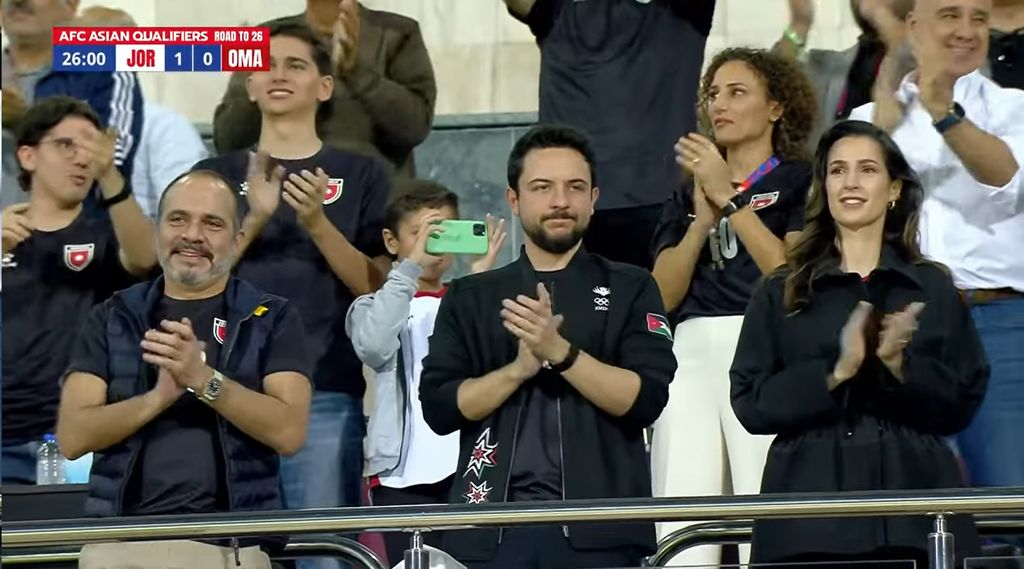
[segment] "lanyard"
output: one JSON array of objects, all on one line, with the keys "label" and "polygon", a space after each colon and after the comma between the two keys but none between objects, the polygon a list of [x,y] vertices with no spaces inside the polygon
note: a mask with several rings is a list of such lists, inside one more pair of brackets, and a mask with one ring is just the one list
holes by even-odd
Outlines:
[{"label": "lanyard", "polygon": [[780,164],[780,160],[775,156],[771,156],[754,170],[747,179],[736,188],[737,193],[743,193],[760,181]]},{"label": "lanyard", "polygon": [[[709,235],[709,244],[712,260],[713,269],[724,270],[724,262],[721,241],[723,237],[727,240],[734,242],[736,238],[730,227],[726,229],[728,234],[724,236],[719,235],[719,229],[725,227],[728,223],[727,217],[721,221],[720,227],[712,229]],[[736,188],[736,192],[740,194],[745,192],[751,187],[760,181],[780,164],[780,160],[776,156],[772,156],[760,165],[740,184]],[[727,243],[727,246],[733,246],[732,243]]]}]

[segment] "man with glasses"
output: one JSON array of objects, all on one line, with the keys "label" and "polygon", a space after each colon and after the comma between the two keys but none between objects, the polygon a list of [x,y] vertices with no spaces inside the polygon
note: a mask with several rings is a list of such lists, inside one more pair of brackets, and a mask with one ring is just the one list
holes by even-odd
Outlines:
[{"label": "man with glasses", "polygon": [[[101,130],[101,120],[87,103],[68,97],[44,99],[28,110],[18,128],[16,150],[20,168],[18,181],[29,196],[29,202],[6,207],[2,214],[2,241],[4,289],[2,378],[3,384],[3,483],[34,484],[37,442],[53,431],[59,395],[59,378],[66,367],[74,334],[91,307],[129,283],[131,275],[146,275],[156,263],[153,225],[131,197],[130,187],[114,165],[115,133]],[[83,214],[83,202],[96,181],[102,194],[101,206],[109,213],[109,220]]]}]

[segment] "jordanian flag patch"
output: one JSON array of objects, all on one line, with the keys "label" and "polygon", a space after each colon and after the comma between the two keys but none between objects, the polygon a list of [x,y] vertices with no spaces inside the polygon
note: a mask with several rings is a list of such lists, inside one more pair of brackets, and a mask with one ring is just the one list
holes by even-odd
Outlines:
[{"label": "jordanian flag patch", "polygon": [[646,318],[647,327],[648,331],[654,334],[663,336],[672,341],[673,337],[668,321],[664,316],[653,313],[647,313]]}]

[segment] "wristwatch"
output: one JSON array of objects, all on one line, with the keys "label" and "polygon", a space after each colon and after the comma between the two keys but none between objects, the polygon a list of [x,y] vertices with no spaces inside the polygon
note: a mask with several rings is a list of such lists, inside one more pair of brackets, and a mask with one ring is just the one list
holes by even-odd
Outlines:
[{"label": "wristwatch", "polygon": [[210,405],[217,400],[221,394],[224,377],[219,371],[213,370],[212,376],[204,385],[201,389],[197,391],[189,387],[189,391],[193,392],[199,400]]},{"label": "wristwatch", "polygon": [[939,134],[945,134],[949,129],[958,124],[965,118],[965,111],[959,103],[953,102],[948,109],[946,114],[944,117],[933,123],[934,128],[938,131]]},{"label": "wristwatch", "polygon": [[728,217],[737,212],[743,206],[739,203],[743,195],[740,193],[736,193],[733,197],[729,199],[727,203],[721,208],[723,217]]},{"label": "wristwatch", "polygon": [[568,352],[563,361],[556,364],[549,364],[549,369],[557,373],[561,373],[566,371],[572,367],[576,361],[581,350],[576,345],[570,345]]}]

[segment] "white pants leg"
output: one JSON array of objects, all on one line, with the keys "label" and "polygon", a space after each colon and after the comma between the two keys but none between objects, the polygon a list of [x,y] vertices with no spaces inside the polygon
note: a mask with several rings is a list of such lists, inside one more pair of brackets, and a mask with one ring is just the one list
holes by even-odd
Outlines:
[{"label": "white pants leg", "polygon": [[[742,317],[717,318],[724,321],[720,332],[716,337],[719,343],[717,350],[720,354],[729,353],[728,364],[723,373],[723,381],[717,383],[721,424],[727,450],[729,478],[733,495],[753,495],[759,493],[767,455],[774,436],[762,435],[751,435],[740,423],[732,409],[730,392],[731,384],[728,374],[737,345],[742,322]],[[747,565],[750,555],[750,545],[744,544],[739,547],[739,562]]]},{"label": "white pants leg", "polygon": [[[668,404],[656,424],[652,444],[653,495],[660,497],[724,495],[730,486],[736,493],[754,494],[758,492],[768,446],[773,437],[749,435],[736,419],[731,407],[729,373],[742,323],[742,316],[692,318],[677,325],[673,349],[677,359],[677,372],[671,385]],[[720,546],[703,546],[689,550],[671,560],[673,565],[716,566],[720,564],[721,550]],[[661,523],[658,529],[659,538],[688,525],[684,523]],[[749,547],[741,549],[741,562],[749,559]]]}]

